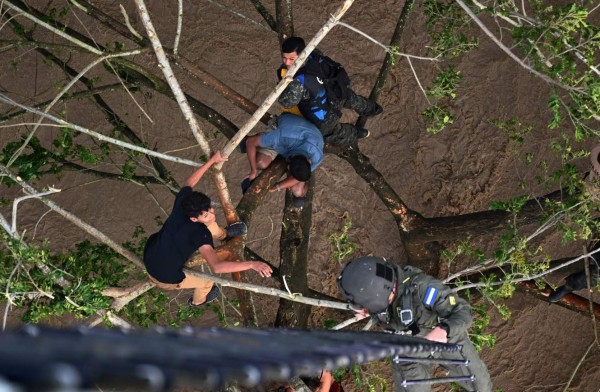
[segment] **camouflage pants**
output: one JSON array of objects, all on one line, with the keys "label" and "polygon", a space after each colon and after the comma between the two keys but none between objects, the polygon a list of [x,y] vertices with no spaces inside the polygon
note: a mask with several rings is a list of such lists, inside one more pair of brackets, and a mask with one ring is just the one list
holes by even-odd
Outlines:
[{"label": "camouflage pants", "polygon": [[369,115],[373,114],[375,107],[374,103],[366,98],[356,94],[349,88],[350,97],[344,101],[335,103],[335,110],[329,113],[323,122],[319,126],[320,130],[324,137],[326,143],[338,145],[350,145],[357,143],[358,129],[355,125],[347,123],[340,123],[340,113],[342,108],[353,109],[358,115]]},{"label": "camouflage pants", "polygon": [[[465,376],[471,374],[475,376],[477,380],[458,383],[467,391],[488,392],[492,392],[492,383],[486,365],[482,362],[477,353],[475,348],[465,334],[464,334],[455,341],[449,342],[455,344],[463,344],[463,356],[470,361],[468,368],[466,366],[450,365],[439,365],[447,370],[450,377]],[[422,363],[407,362],[403,363],[395,363],[392,365],[395,388],[395,392],[429,392],[432,385],[420,384],[404,387],[402,385],[403,380],[410,380],[427,379],[431,378],[431,365]],[[431,357],[448,359],[462,359],[458,353],[435,353],[433,356],[429,353],[424,356],[431,358]]]}]

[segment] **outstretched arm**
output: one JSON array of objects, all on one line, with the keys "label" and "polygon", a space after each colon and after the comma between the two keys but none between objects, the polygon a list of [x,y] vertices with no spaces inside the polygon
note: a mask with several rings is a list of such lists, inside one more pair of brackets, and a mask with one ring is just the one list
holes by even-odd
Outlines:
[{"label": "outstretched arm", "polygon": [[221,261],[218,257],[213,247],[209,244],[205,244],[199,248],[199,252],[208,262],[214,273],[228,273],[244,271],[252,269],[258,273],[261,277],[270,277],[272,272],[271,267],[265,263],[252,261],[237,261],[233,262],[227,261]]},{"label": "outstretched arm", "polygon": [[291,176],[289,176],[280,182],[270,189],[270,193],[271,192],[282,190],[293,187],[295,185],[301,182],[295,178]]},{"label": "outstretched arm", "polygon": [[220,151],[216,151],[214,155],[203,165],[194,171],[184,182],[183,187],[188,186],[193,188],[200,180],[206,172],[213,164],[226,161],[229,159],[227,158],[222,158]]},{"label": "outstretched arm", "polygon": [[288,109],[293,107],[299,104],[302,99],[309,99],[308,92],[304,86],[298,79],[294,79],[286,88],[283,92],[278,99],[279,104]]},{"label": "outstretched arm", "polygon": [[334,381],[333,374],[326,370],[323,370],[322,375],[320,379],[320,386],[314,391],[317,392],[329,392]]}]

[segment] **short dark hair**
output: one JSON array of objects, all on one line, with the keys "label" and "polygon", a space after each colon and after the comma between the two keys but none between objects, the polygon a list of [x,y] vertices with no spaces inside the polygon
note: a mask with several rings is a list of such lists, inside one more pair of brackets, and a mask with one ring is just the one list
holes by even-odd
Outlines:
[{"label": "short dark hair", "polygon": [[299,181],[304,182],[309,180],[311,175],[311,168],[310,164],[308,160],[305,156],[299,155],[295,155],[290,158],[289,163],[290,169],[290,173],[293,177]]},{"label": "short dark hair", "polygon": [[195,191],[183,199],[181,206],[184,213],[189,217],[197,218],[202,212],[208,211],[211,207],[211,199],[206,195],[200,192]]},{"label": "short dark hair", "polygon": [[299,54],[304,50],[305,46],[305,42],[302,38],[298,37],[288,37],[282,44],[282,45],[281,49],[282,53],[290,53],[295,52]]}]

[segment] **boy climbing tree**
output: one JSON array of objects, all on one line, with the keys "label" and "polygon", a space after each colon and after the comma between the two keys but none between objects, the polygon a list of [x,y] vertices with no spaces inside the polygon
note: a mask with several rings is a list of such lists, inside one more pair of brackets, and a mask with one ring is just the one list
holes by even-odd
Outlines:
[{"label": "boy climbing tree", "polygon": [[[189,288],[194,288],[193,296],[188,299],[188,306],[198,306],[203,305],[214,300],[219,296],[220,290],[213,282],[183,272],[184,265],[197,250],[215,273],[230,273],[253,269],[264,277],[270,277],[272,271],[269,265],[261,262],[249,261],[220,261],[213,247],[213,240],[209,226],[216,226],[214,210],[211,206],[211,199],[203,193],[192,190],[211,166],[218,162],[223,162],[227,160],[217,151],[207,162],[190,175],[177,195],[171,214],[158,232],[149,237],[144,252],[144,263],[151,280],[159,287],[166,290],[173,290]],[[234,230],[231,226],[225,229],[231,237]],[[239,230],[239,225],[235,225],[235,230]],[[236,231],[236,235],[244,235]]]}]

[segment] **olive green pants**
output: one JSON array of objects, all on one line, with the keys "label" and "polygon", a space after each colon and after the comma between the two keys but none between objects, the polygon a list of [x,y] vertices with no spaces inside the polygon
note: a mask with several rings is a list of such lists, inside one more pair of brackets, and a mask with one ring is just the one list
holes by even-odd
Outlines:
[{"label": "olive green pants", "polygon": [[[455,341],[449,342],[450,343],[463,345],[463,356],[470,361],[469,366],[447,365],[439,365],[447,370],[449,377],[467,376],[471,375],[475,376],[475,381],[470,381],[458,383],[467,391],[488,392],[492,392],[492,383],[486,365],[482,362],[477,353],[474,346],[466,336],[464,334]],[[406,380],[428,379],[432,377],[432,365],[428,364],[407,362],[399,363],[394,362],[392,367],[396,392],[429,392],[431,389],[431,385],[425,384],[414,385],[403,387],[402,382]],[[460,353],[425,353],[420,357],[432,358],[455,359],[462,359]]]}]

